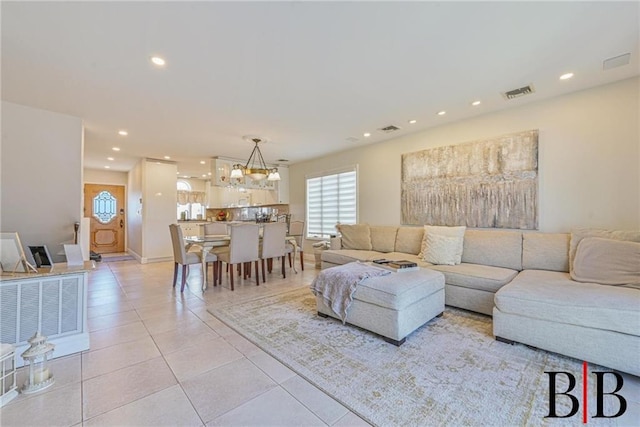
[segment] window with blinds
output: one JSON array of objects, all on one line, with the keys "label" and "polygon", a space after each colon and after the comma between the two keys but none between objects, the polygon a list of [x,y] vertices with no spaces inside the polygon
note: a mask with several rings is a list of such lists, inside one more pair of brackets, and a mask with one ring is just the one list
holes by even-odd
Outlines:
[{"label": "window with blinds", "polygon": [[338,222],[345,224],[355,224],[357,220],[357,171],[355,167],[338,173],[329,173],[324,175],[307,178],[306,185],[307,238],[326,238],[337,233],[335,226]]}]

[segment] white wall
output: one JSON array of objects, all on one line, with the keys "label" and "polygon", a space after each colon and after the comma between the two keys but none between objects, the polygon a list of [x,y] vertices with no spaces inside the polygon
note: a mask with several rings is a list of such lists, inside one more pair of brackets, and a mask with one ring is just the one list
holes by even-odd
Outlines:
[{"label": "white wall", "polygon": [[142,261],[143,253],[143,206],[145,201],[143,198],[142,183],[143,165],[144,161],[140,160],[128,173],[127,190],[127,238],[128,252],[135,256],[140,261]]},{"label": "white wall", "polygon": [[290,166],[290,209],[296,216],[304,217],[305,203],[305,175],[353,164],[359,164],[359,221],[382,225],[399,225],[400,219],[401,155],[431,147],[451,145],[531,129],[539,129],[539,229],[548,232],[565,232],[574,227],[601,227],[621,229],[640,229],[640,172],[639,99],[640,79],[634,78],[612,84],[477,117],[376,144],[365,146]]},{"label": "white wall", "polygon": [[95,184],[120,185],[127,186],[128,180],[128,172],[112,171],[101,169],[90,169],[84,168],[84,183]]},{"label": "white wall", "polygon": [[82,218],[83,178],[83,124],[80,118],[55,113],[3,101],[1,114],[2,124],[0,187],[0,229],[4,232],[18,232],[24,246],[33,245],[47,245],[56,263],[64,261],[64,257],[56,254],[63,251],[62,243],[73,240],[73,224]]},{"label": "white wall", "polygon": [[142,187],[143,209],[142,233],[143,243],[142,262],[149,262],[173,259],[173,253],[168,225],[176,223],[176,207],[177,199],[176,176],[177,168],[176,164],[153,161],[143,161]]}]

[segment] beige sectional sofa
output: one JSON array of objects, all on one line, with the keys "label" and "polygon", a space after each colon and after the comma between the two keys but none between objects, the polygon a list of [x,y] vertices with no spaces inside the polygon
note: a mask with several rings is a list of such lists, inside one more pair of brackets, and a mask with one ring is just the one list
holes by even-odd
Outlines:
[{"label": "beige sectional sofa", "polygon": [[[423,267],[443,272],[445,279],[445,304],[493,316],[495,337],[500,340],[518,342],[599,364],[640,376],[640,300],[640,252],[638,252],[638,272],[632,269],[632,277],[622,280],[637,281],[636,285],[606,285],[573,280],[571,265],[579,241],[569,233],[547,233],[519,231],[467,229],[464,233],[461,263],[454,265],[436,265],[423,261],[419,255],[423,247],[424,227],[371,226],[364,224],[340,227],[342,237],[332,240],[332,249],[322,252],[322,269],[358,260],[369,261],[380,258],[413,260]],[[640,242],[640,232],[631,232],[623,235],[596,235]],[[581,237],[590,236],[584,232]]]}]

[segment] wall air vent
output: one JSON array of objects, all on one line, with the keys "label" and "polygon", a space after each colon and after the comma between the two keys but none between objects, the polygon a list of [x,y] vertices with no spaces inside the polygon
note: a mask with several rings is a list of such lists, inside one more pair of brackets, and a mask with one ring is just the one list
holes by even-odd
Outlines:
[{"label": "wall air vent", "polygon": [[531,94],[535,92],[535,90],[532,84],[528,85],[520,88],[507,91],[503,93],[502,94],[503,97],[508,100],[520,97]]},{"label": "wall air vent", "polygon": [[391,133],[400,130],[401,128],[394,125],[389,125],[378,129],[378,130],[385,133]]}]

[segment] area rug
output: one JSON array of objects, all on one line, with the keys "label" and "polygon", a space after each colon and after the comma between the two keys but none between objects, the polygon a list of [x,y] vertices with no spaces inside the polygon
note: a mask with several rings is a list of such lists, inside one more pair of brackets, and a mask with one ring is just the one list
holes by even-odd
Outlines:
[{"label": "area rug", "polygon": [[[549,380],[545,371],[564,371],[574,373],[578,384],[572,393],[581,397],[580,383],[581,361],[520,345],[511,345],[494,341],[490,317],[447,307],[443,317],[434,319],[409,336],[401,348],[388,344],[376,335],[333,319],[321,318],[316,314],[315,297],[305,288],[242,302],[209,307],[209,312],[370,423],[381,426],[481,425],[486,426],[518,426],[568,423],[576,426],[580,421],[579,415],[563,420],[547,418]],[[556,400],[557,414],[567,414],[571,408],[567,396],[559,396]],[[567,383],[558,381],[558,392],[567,390]],[[599,419],[597,425],[607,425],[609,420]]]}]

